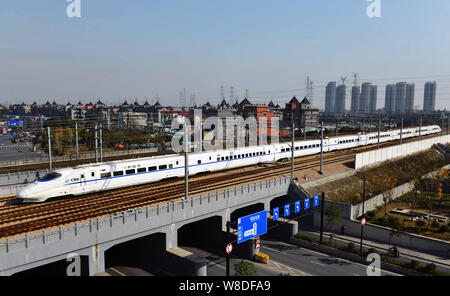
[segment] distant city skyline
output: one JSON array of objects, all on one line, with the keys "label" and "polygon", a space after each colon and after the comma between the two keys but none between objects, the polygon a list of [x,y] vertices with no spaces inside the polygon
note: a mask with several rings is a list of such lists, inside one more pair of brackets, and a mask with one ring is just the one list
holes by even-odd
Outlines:
[{"label": "distant city skyline", "polygon": [[[66,17],[67,2],[46,0],[36,1],[14,0],[3,4],[0,13],[0,104],[26,103],[52,101],[62,104],[101,100],[109,105],[137,99],[141,104],[158,96],[163,105],[179,105],[179,93],[186,87],[187,104],[194,93],[197,104],[220,103],[220,86],[224,86],[228,102],[230,86],[234,86],[234,98],[243,99],[248,88],[251,103],[286,103],[295,95],[302,99],[306,94],[304,81],[308,75],[314,83],[313,106],[325,110],[325,86],[329,82],[358,71],[360,82],[370,82],[378,87],[377,108],[382,108],[385,102],[384,91],[386,85],[402,81],[415,84],[415,105],[423,106],[424,85],[428,81],[437,81],[437,88],[435,109],[445,109],[450,101],[450,61],[447,57],[450,46],[450,35],[442,33],[450,24],[447,14],[450,9],[450,2],[446,0],[427,1],[411,0],[383,1],[382,18],[369,18],[366,14],[367,2],[356,0],[344,3],[332,0],[312,1],[297,1],[282,3],[264,0],[256,1],[162,1],[129,1],[125,4],[106,0],[82,1],[82,18]],[[352,85],[347,81],[345,109],[350,110]]]}]

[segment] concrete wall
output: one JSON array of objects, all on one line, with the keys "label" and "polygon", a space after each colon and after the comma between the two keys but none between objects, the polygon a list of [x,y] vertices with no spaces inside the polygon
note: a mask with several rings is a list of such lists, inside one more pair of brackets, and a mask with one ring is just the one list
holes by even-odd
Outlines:
[{"label": "concrete wall", "polygon": [[[439,255],[445,258],[450,258],[450,242],[408,233],[399,233],[394,235],[390,228],[367,223],[364,227],[364,238],[378,242],[396,244],[400,247],[421,251],[428,253]],[[359,237],[361,233],[361,226],[360,221],[351,220],[345,219],[338,225],[334,229],[330,229],[325,215],[324,220],[324,230],[330,231],[339,232],[342,225],[345,225],[345,234]],[[314,222],[315,226],[320,226],[320,214],[314,213]]]},{"label": "concrete wall", "polygon": [[421,141],[417,141],[405,144],[384,148],[378,150],[370,151],[362,153],[356,155],[355,162],[355,169],[357,170],[370,165],[384,161],[406,156],[411,154],[430,149],[433,144],[440,143],[445,144],[450,142],[450,136],[446,136],[436,137],[430,139],[426,139]]}]

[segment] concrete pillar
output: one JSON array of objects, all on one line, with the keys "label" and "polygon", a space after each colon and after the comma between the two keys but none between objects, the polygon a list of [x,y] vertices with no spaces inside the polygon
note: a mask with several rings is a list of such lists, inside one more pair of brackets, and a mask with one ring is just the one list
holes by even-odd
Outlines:
[{"label": "concrete pillar", "polygon": [[176,271],[176,275],[187,276],[207,276],[207,260],[199,256],[181,248],[176,247],[171,249],[167,250],[168,256],[166,263],[171,266],[170,270]]},{"label": "concrete pillar", "polygon": [[272,231],[270,232],[270,236],[280,240],[283,241],[288,241],[294,236],[298,233],[298,223],[297,221],[289,220],[284,218],[280,218],[276,221],[270,220],[269,223],[268,227],[277,227]]},{"label": "concrete pillar", "polygon": [[104,251],[102,247],[98,245],[96,245],[91,247],[91,251],[89,255],[89,275],[92,276],[94,275],[105,271],[105,256]]},{"label": "concrete pillar", "polygon": [[177,232],[178,230],[175,224],[173,223],[167,227],[166,234],[166,250],[177,247],[178,245],[178,239]]}]

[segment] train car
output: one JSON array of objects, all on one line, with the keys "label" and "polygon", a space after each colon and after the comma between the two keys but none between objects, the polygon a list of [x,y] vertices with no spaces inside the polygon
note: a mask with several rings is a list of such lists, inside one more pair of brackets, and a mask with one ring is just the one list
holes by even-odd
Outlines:
[{"label": "train car", "polygon": [[[185,176],[185,156],[172,154],[160,156],[82,165],[71,168],[65,168],[54,170],[35,182],[26,186],[18,192],[17,197],[24,202],[42,202],[50,198],[65,196],[74,196],[160,181],[165,179]],[[213,172],[254,165],[260,163],[270,163],[291,158],[292,152],[291,143],[281,143],[273,145],[253,146],[233,149],[189,153],[189,175],[194,175],[206,172]],[[323,152],[349,149],[360,146],[378,143],[378,133],[369,133],[323,139]],[[294,157],[299,157],[321,153],[321,140],[294,141]],[[380,143],[400,139],[400,130],[380,132]],[[441,132],[440,126],[429,126],[421,128],[421,135],[426,135]],[[412,137],[418,135],[417,128],[404,129],[403,138]]]}]

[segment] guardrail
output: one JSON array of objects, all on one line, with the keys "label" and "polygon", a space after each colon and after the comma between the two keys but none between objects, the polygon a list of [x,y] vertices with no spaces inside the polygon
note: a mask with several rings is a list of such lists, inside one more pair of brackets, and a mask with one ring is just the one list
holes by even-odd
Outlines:
[{"label": "guardrail", "polygon": [[[282,177],[243,186],[214,193],[177,201],[125,211],[108,217],[95,218],[85,222],[68,225],[49,230],[44,230],[14,238],[0,238],[0,257],[0,271],[10,268],[18,264],[26,264],[29,259],[23,257],[33,258],[39,260],[54,253],[71,252],[70,248],[77,248],[86,247],[143,232],[153,229],[160,229],[164,226],[179,223],[183,224],[187,221],[195,221],[203,219],[209,215],[215,215],[227,209],[235,209],[252,202],[257,202],[263,199],[270,199],[287,194],[290,183],[290,177]],[[55,243],[77,239],[77,244],[67,242],[63,244]],[[37,249],[36,254],[28,253],[32,247]],[[41,248],[45,248],[45,252],[38,252]],[[27,256],[21,256],[22,252],[27,252]],[[7,258],[8,254],[15,255]]]}]

